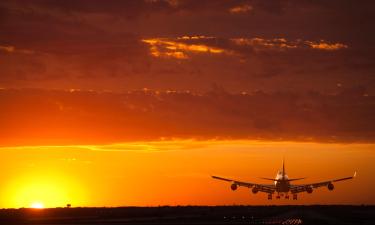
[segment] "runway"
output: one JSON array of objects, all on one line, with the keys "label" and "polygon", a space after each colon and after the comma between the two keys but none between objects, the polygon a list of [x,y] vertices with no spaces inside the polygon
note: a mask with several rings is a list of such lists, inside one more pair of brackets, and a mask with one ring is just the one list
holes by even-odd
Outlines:
[{"label": "runway", "polygon": [[213,224],[315,224],[371,224],[375,219],[375,206],[317,206],[217,206],[213,207],[197,206],[191,206],[171,207],[167,206],[159,207],[130,207],[108,208],[62,208],[40,209],[4,209],[0,210],[0,224],[18,225],[29,224],[59,225],[68,224],[98,224],[102,225],[113,224]]}]

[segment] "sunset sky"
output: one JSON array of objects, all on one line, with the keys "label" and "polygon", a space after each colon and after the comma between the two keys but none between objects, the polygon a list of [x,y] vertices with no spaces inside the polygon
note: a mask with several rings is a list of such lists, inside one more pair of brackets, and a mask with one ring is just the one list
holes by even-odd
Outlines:
[{"label": "sunset sky", "polygon": [[[46,0],[3,0],[0,6],[0,208],[23,207],[41,204],[45,207],[59,207],[70,203],[74,206],[179,205],[270,204],[375,204],[374,179],[371,175],[375,168],[375,31],[375,1],[334,0],[330,1],[310,0],[171,0],[117,1],[83,0],[50,1]],[[297,201],[268,201],[265,194],[252,195],[246,187],[233,193],[229,188],[230,184],[211,179],[211,174],[255,182],[266,183],[257,177],[273,177],[280,168],[282,157],[286,157],[287,171],[290,177],[309,177],[304,183],[352,175],[355,170],[359,173],[357,179],[337,184],[334,192],[328,192],[327,188],[317,189],[312,195],[302,194]]]}]

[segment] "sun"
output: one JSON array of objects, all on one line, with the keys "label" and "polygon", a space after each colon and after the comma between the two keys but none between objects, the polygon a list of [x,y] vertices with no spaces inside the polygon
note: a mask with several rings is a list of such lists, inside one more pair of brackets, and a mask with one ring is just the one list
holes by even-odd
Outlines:
[{"label": "sun", "polygon": [[33,202],[30,206],[31,208],[38,209],[43,209],[44,208],[44,204],[40,202]]}]

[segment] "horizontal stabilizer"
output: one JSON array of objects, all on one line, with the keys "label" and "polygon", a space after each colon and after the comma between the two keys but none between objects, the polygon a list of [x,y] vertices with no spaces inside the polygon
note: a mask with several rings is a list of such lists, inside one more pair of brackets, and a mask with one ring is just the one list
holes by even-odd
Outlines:
[{"label": "horizontal stabilizer", "polygon": [[288,181],[293,181],[306,179],[306,177],[304,178],[296,178],[288,179]]},{"label": "horizontal stabilizer", "polygon": [[[271,178],[258,177],[261,179],[273,181],[277,181],[277,179]],[[305,179],[307,178],[294,178],[292,179],[285,179],[289,181],[293,181]]]},{"label": "horizontal stabilizer", "polygon": [[273,181],[277,181],[277,179],[271,178],[269,178],[259,177],[259,179],[269,180]]}]

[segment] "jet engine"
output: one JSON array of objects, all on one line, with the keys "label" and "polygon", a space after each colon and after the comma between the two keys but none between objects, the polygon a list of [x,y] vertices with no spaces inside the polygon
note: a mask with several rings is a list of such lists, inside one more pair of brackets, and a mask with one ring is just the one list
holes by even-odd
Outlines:
[{"label": "jet engine", "polygon": [[237,184],[233,184],[235,183],[231,184],[231,190],[234,191],[238,188]]},{"label": "jet engine", "polygon": [[254,187],[253,189],[252,187],[252,193],[254,194],[258,193],[259,189],[258,191],[258,188]]},{"label": "jet engine", "polygon": [[334,189],[334,185],[331,183],[330,182],[327,186],[328,190],[332,191]]},{"label": "jet engine", "polygon": [[307,187],[306,190],[307,193],[311,194],[313,191],[312,187]]}]

